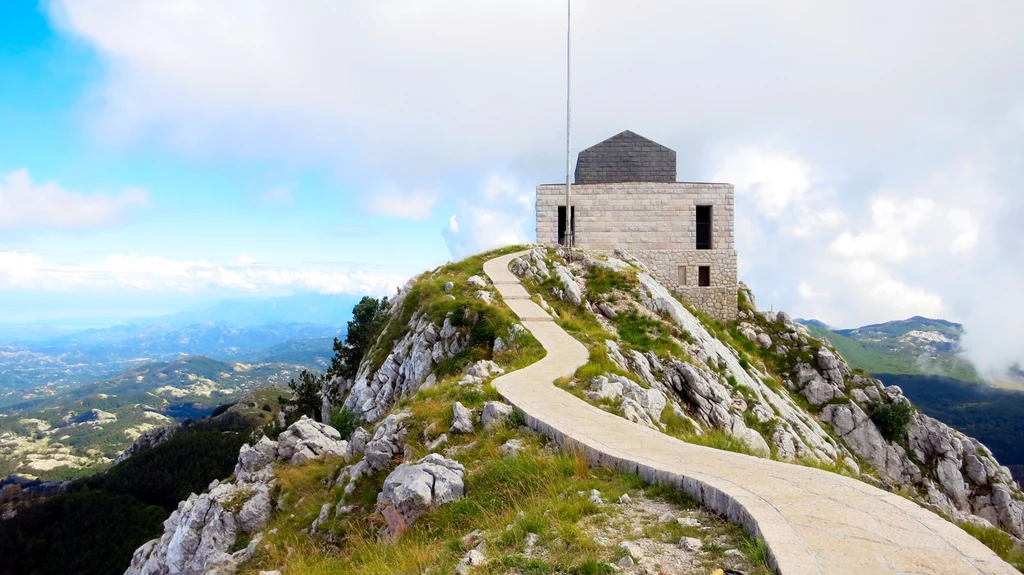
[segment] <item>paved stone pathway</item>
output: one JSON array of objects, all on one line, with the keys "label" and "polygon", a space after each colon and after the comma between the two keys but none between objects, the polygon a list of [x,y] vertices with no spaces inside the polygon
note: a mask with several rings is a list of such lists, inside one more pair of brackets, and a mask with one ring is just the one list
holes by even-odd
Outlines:
[{"label": "paved stone pathway", "polygon": [[820,470],[689,444],[603,411],[552,385],[555,379],[571,375],[588,360],[588,350],[558,326],[529,296],[507,265],[524,252],[493,258],[483,268],[507,303],[548,352],[545,359],[496,379],[492,384],[506,400],[523,410],[531,427],[560,443],[582,449],[590,461],[637,473],[648,482],[678,486],[711,509],[740,524],[767,543],[776,571],[784,575],[825,574],[882,574],[929,575],[1020,574],[963,530],[908,500],[853,479]]}]

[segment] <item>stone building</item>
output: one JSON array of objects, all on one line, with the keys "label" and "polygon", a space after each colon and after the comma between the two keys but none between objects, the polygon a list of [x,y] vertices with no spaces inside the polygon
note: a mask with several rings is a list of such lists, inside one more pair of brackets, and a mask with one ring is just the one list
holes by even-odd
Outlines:
[{"label": "stone building", "polygon": [[[645,263],[660,282],[672,289],[683,299],[717,319],[735,319],[737,312],[737,256],[734,245],[734,189],[731,184],[676,182],[676,152],[630,131],[625,131],[579,153],[572,190],[572,219],[570,227],[575,246],[587,250],[610,253],[617,249],[624,249]],[[555,246],[565,242],[565,184],[545,184],[537,187],[536,214],[537,242]]]}]

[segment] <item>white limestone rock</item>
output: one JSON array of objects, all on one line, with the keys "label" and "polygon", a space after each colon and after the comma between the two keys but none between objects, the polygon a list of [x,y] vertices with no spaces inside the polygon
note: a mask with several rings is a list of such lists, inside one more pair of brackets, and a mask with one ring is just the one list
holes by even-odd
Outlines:
[{"label": "white limestone rock", "polygon": [[495,427],[500,427],[504,425],[513,410],[512,406],[501,402],[493,401],[489,401],[484,404],[481,417],[481,422],[484,428],[489,430]]},{"label": "white limestone rock", "polygon": [[474,549],[467,552],[467,553],[456,567],[456,573],[459,575],[468,575],[472,570],[472,568],[481,566],[486,563],[486,557],[478,550]]},{"label": "white limestone rock", "polygon": [[585,397],[593,401],[608,399],[609,400],[620,397],[623,393],[622,384],[617,381],[612,381],[608,376],[598,376],[593,379],[589,387],[589,391],[584,392]]},{"label": "white limestone rock", "polygon": [[[373,365],[368,360],[362,363],[343,403],[344,407],[366,421],[373,422],[384,416],[398,400],[411,395],[418,391],[427,380],[436,365],[462,351],[468,340],[468,335],[455,328],[449,315],[440,328],[423,317],[414,314],[406,327],[408,331],[395,345],[378,370],[372,371]],[[390,322],[398,321],[397,310],[401,307],[396,301],[391,308]]]},{"label": "white limestone rock", "polygon": [[848,366],[833,354],[829,349],[823,347],[818,350],[816,357],[816,362],[825,378],[835,386],[840,389],[845,389],[844,381],[846,376],[850,374]]},{"label": "white limestone rock", "polygon": [[362,427],[357,427],[350,438],[348,448],[345,455],[346,462],[351,462],[365,452],[366,445],[374,436]]},{"label": "white limestone rock", "polygon": [[582,305],[583,300],[582,293],[571,271],[562,264],[555,263],[554,266],[556,276],[561,283],[563,294],[563,299],[576,306]]},{"label": "white limestone rock", "polygon": [[781,426],[777,426],[772,436],[772,441],[776,448],[776,454],[779,459],[785,461],[792,461],[797,458],[797,443],[793,434]]},{"label": "white limestone rock", "polygon": [[500,446],[500,449],[504,458],[513,458],[517,457],[519,453],[525,449],[525,446],[521,440],[515,439],[510,439]]},{"label": "white limestone rock", "polygon": [[486,281],[481,277],[477,275],[473,275],[468,278],[465,282],[467,286],[474,288],[485,288],[487,285]]},{"label": "white limestone rock", "polygon": [[[212,482],[207,494],[193,494],[178,507],[165,522],[163,535],[141,546],[134,554],[126,575],[157,575],[174,574],[189,575],[233,573],[238,564],[253,556],[273,509],[270,495],[275,483],[271,467],[277,462],[303,461],[307,458],[348,457],[350,444],[340,438],[340,434],[331,427],[303,417],[280,434],[277,442],[263,436],[254,446],[242,445],[235,469],[235,483]],[[368,460],[372,451],[384,458],[383,445],[404,443],[402,420],[409,414],[391,416],[379,425],[373,438],[366,442],[366,432],[360,429],[352,437],[360,436],[359,444],[365,443]],[[252,535],[252,540],[246,548],[232,553],[228,552],[242,533]],[[365,470],[370,467],[365,460],[358,463]],[[313,530],[326,519],[319,516]],[[355,451],[363,448],[354,441]]]},{"label": "white limestone rock", "polygon": [[393,539],[398,537],[420,516],[429,509],[463,499],[465,468],[457,462],[436,454],[430,454],[414,464],[402,464],[395,468],[385,480],[382,490],[377,499],[377,506],[388,525],[381,532],[386,537]]},{"label": "white limestone rock", "polygon": [[435,451],[448,442],[448,435],[443,433],[433,440],[428,442],[425,446],[428,451]]},{"label": "white limestone rock", "polygon": [[756,335],[755,342],[759,348],[763,349],[767,349],[771,347],[772,341],[769,335],[765,333],[761,333]]},{"label": "white limestone rock", "polygon": [[851,449],[859,456],[873,465],[887,482],[897,485],[909,485],[919,483],[921,479],[920,469],[910,461],[902,447],[888,443],[882,436],[875,425],[859,406],[851,402],[842,404],[832,404],[825,406],[821,413],[821,420],[829,424]]},{"label": "white limestone rock", "polygon": [[461,402],[456,402],[453,406],[453,422],[450,431],[453,433],[472,433],[474,425],[473,422],[473,412],[461,404]]},{"label": "white limestone rock", "polygon": [[348,445],[347,441],[341,440],[338,430],[304,416],[279,435],[277,457],[281,460],[287,460],[295,465],[325,456],[342,457],[346,454]]},{"label": "white limestone rock", "polygon": [[[736,383],[752,390],[757,401],[792,427],[803,456],[819,460],[836,460],[844,449],[834,441],[815,418],[800,407],[786,393],[779,393],[761,381],[761,376],[753,364],[744,369],[740,364],[737,352],[717,338],[666,289],[648,274],[641,273],[637,276],[641,285],[640,300],[645,307],[669,319],[690,336],[692,343],[687,345],[687,352],[698,362],[711,361],[725,368],[726,372],[735,378]],[[702,365],[692,365],[677,361],[668,363],[661,370],[652,366],[652,372],[666,390],[672,390],[691,407],[698,423],[727,431],[736,430],[757,444],[757,450],[765,444],[744,431],[745,426],[734,425],[729,412],[732,397],[718,381],[718,377]],[[765,312],[761,315],[770,323],[777,320],[776,314]]]},{"label": "white limestone rock", "polygon": [[695,552],[700,551],[703,546],[703,543],[699,538],[687,537],[683,536],[679,541],[678,546],[683,549],[690,552]]},{"label": "white limestone rock", "polygon": [[510,263],[509,269],[518,276],[526,278],[536,279],[540,282],[551,277],[551,273],[545,259],[546,253],[541,249],[533,249],[527,254],[514,259]]},{"label": "white limestone rock", "polygon": [[366,443],[364,451],[364,460],[371,472],[390,468],[395,459],[404,454],[405,443],[409,432],[405,421],[411,416],[407,411],[390,415],[380,422],[375,429],[374,434]]}]

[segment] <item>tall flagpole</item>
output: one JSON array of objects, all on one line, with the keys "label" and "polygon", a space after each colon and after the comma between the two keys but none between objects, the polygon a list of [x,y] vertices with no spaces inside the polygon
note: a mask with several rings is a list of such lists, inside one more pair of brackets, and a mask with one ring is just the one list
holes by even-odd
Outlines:
[{"label": "tall flagpole", "polygon": [[566,246],[571,248],[574,242],[572,225],[571,182],[571,68],[571,0],[567,0],[567,138],[566,161],[566,183],[565,238]]}]

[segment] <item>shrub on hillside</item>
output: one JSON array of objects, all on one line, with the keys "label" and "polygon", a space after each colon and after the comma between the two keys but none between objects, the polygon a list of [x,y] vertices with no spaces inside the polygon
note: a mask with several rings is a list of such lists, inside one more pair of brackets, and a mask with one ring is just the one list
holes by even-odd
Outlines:
[{"label": "shrub on hillside", "polygon": [[908,403],[894,403],[892,404],[882,404],[875,407],[871,412],[870,417],[886,440],[892,442],[900,442],[906,438],[909,424],[914,411]]},{"label": "shrub on hillside", "polygon": [[341,408],[335,408],[331,410],[329,425],[335,429],[340,433],[342,439],[348,440],[352,435],[356,428],[362,424],[362,420],[355,414],[343,407]]}]

